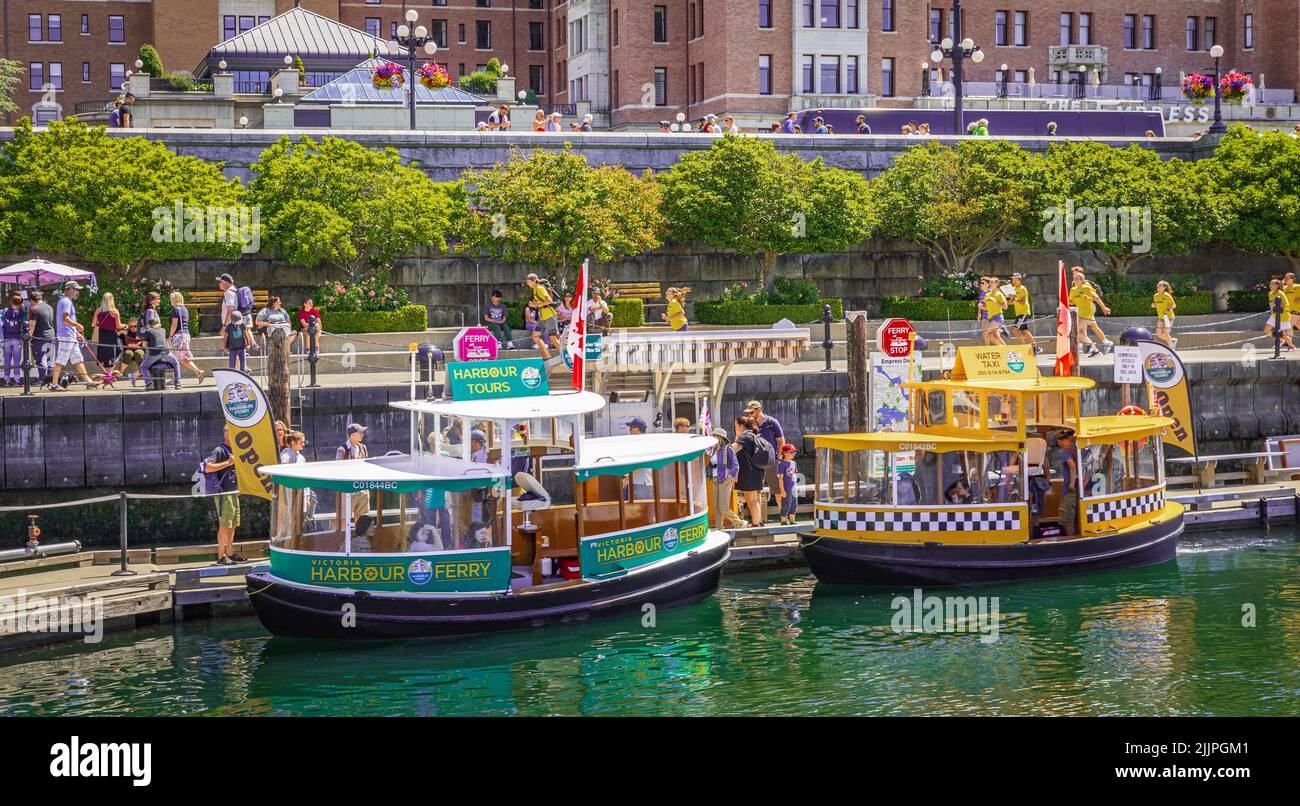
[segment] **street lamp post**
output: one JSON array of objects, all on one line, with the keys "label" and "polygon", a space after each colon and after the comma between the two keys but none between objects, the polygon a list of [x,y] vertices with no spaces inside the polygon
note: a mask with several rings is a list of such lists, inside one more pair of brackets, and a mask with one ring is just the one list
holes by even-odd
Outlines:
[{"label": "street lamp post", "polygon": [[1162,67],[1157,66],[1155,69],[1153,80],[1150,90],[1148,100],[1161,101],[1163,93],[1162,88]]},{"label": "street lamp post", "polygon": [[1220,62],[1224,52],[1222,46],[1216,44],[1210,50],[1210,54],[1214,60],[1214,79],[1213,83],[1214,101],[1214,121],[1208,130],[1208,134],[1222,134],[1226,132],[1227,128],[1222,119],[1221,102],[1220,67]]},{"label": "street lamp post", "polygon": [[997,89],[997,97],[1005,99],[1008,95],[1008,72],[1009,68],[1007,63],[1000,64],[1000,76]]},{"label": "street lamp post", "polygon": [[418,20],[418,10],[408,9],[405,14],[406,22],[398,27],[396,37],[391,41],[397,49],[406,51],[407,61],[407,75],[410,130],[416,129],[416,84],[417,80],[415,62],[417,49],[423,48],[430,57],[437,53],[437,45],[428,34],[427,30],[422,24],[411,28]]},{"label": "street lamp post", "polygon": [[921,62],[921,93],[922,97],[930,97],[932,93],[931,89],[930,72],[930,67],[928,62]]},{"label": "street lamp post", "polygon": [[952,13],[952,37],[944,39],[931,54],[931,60],[936,63],[940,62],[945,58],[950,58],[952,62],[951,74],[954,91],[954,109],[953,122],[954,134],[963,134],[963,61],[968,58],[978,64],[985,56],[969,37],[961,38],[961,0],[953,0]]}]

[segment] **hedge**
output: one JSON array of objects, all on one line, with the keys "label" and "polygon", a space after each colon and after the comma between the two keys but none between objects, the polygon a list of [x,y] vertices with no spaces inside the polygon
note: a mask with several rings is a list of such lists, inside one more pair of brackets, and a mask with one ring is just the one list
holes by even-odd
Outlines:
[{"label": "hedge", "polygon": [[[1111,308],[1111,316],[1138,317],[1155,317],[1155,311],[1152,307],[1152,297],[1134,294],[1111,293],[1104,296],[1105,303]],[[1199,291],[1175,297],[1177,305],[1175,312],[1176,316],[1201,315],[1213,313],[1213,291]]]},{"label": "hedge", "polygon": [[694,303],[694,313],[696,321],[705,324],[730,325],[770,325],[786,318],[797,325],[821,321],[823,306],[829,302],[832,309],[832,315],[836,321],[843,318],[843,304],[841,299],[821,299],[814,303],[798,304],[757,304],[747,300],[714,301],[698,301]]},{"label": "hedge", "polygon": [[[645,326],[644,304],[643,300],[635,298],[617,299],[608,302],[613,319],[612,328],[631,328]],[[525,326],[523,310],[525,302],[505,302],[508,310],[507,322],[513,330],[523,330]]]},{"label": "hedge", "polygon": [[1248,313],[1263,312],[1269,309],[1267,291],[1244,290],[1236,290],[1227,292],[1227,311],[1238,313]]},{"label": "hedge", "polygon": [[918,321],[974,320],[977,316],[977,300],[951,300],[934,297],[924,297],[918,298],[893,296],[882,298],[881,317],[900,317]]},{"label": "hedge", "polygon": [[325,332],[338,334],[345,333],[369,333],[423,331],[427,328],[427,309],[424,305],[410,304],[393,311],[334,312],[322,310],[321,317]]}]

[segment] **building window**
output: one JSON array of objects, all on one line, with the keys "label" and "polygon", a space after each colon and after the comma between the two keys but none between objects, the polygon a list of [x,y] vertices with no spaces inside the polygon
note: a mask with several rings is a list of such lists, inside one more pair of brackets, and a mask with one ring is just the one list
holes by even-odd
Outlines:
[{"label": "building window", "polygon": [[270,16],[260,15],[257,18],[257,25],[261,25],[270,21]]},{"label": "building window", "polygon": [[[256,18],[251,15],[241,15],[239,18],[239,30],[241,34],[250,30],[256,25]],[[378,36],[378,32],[374,35]],[[378,31],[378,26],[375,30]]]},{"label": "building window", "polygon": [[535,95],[542,95],[544,91],[543,74],[543,66],[539,65],[529,65],[529,87]]},{"label": "building window", "polygon": [[111,43],[125,43],[124,20],[123,16],[114,15],[108,17],[108,41]]},{"label": "building window", "polygon": [[476,41],[475,48],[481,50],[489,50],[492,48],[491,31],[491,21],[476,21]]},{"label": "building window", "polygon": [[223,18],[223,42],[232,38],[237,35],[237,18],[233,15],[225,15]]},{"label": "building window", "polygon": [[1126,49],[1137,49],[1136,28],[1136,15],[1124,15],[1124,32],[1123,47]]},{"label": "building window", "polygon": [[694,40],[697,36],[696,25],[696,8],[694,3],[691,3],[688,7],[688,41]]},{"label": "building window", "polygon": [[697,5],[698,13],[698,22],[696,28],[696,32],[697,36],[703,36],[705,32],[705,23],[704,25],[705,16],[704,12],[705,8],[705,0],[699,0]]},{"label": "building window", "polygon": [[396,40],[398,34],[397,30],[398,24],[395,20],[390,23],[390,40]]},{"label": "building window", "polygon": [[846,85],[845,90],[847,94],[857,94],[860,92],[859,85],[859,56],[848,56],[846,59]]},{"label": "building window", "polygon": [[61,15],[57,14],[49,14],[47,20],[47,41],[54,42],[62,42],[61,23]]},{"label": "building window", "polygon": [[569,45],[568,51],[571,56],[586,51],[586,17],[581,17],[569,23],[570,30]]},{"label": "building window", "polygon": [[529,50],[539,51],[544,49],[544,23],[540,22],[529,22]]},{"label": "building window", "polygon": [[1243,20],[1243,47],[1246,49],[1253,49],[1253,14],[1245,14]]},{"label": "building window", "polygon": [[1142,49],[1152,50],[1156,49],[1156,18],[1152,15],[1144,15],[1142,19]]},{"label": "building window", "polygon": [[[882,0],[881,29],[883,31],[891,32],[896,30],[894,15],[894,4],[893,0]],[[856,11],[857,13],[857,4],[855,0],[851,0],[849,13],[851,17],[849,28],[857,28]]]},{"label": "building window", "polygon": [[821,23],[821,27],[826,28],[840,28],[839,9],[839,0],[821,0],[820,11]]},{"label": "building window", "polygon": [[814,94],[814,57],[810,55],[803,56],[802,71],[802,92],[805,94]]},{"label": "building window", "polygon": [[1190,51],[1194,51],[1198,50],[1199,38],[1199,22],[1197,17],[1186,17],[1186,50]]},{"label": "building window", "polygon": [[696,83],[696,65],[692,64],[688,66],[688,104],[693,104],[697,102]]},{"label": "building window", "polygon": [[41,14],[28,14],[28,42],[43,42],[42,18]]},{"label": "building window", "polygon": [[125,79],[125,67],[124,63],[110,63],[109,67],[110,81],[110,90],[117,91],[121,89]]},{"label": "building window", "polygon": [[1013,74],[1014,76],[1014,83],[1021,84],[1027,83],[1027,70],[1015,70]]},{"label": "building window", "polygon": [[[543,0],[529,0],[529,9],[538,10],[545,8]],[[434,5],[445,4],[445,0],[435,0]]]},{"label": "building window", "polygon": [[803,0],[803,27],[807,28],[811,28],[815,27],[815,0]]},{"label": "building window", "polygon": [[617,46],[619,43],[620,17],[619,10],[615,9],[612,13],[611,38],[611,42],[612,46]]},{"label": "building window", "polygon": [[995,14],[995,45],[1000,46],[1006,46],[1008,43],[1008,11],[997,11]]},{"label": "building window", "polygon": [[1204,21],[1203,45],[1204,49],[1208,50],[1217,44],[1217,18],[1213,17],[1206,17]]},{"label": "building window", "polygon": [[80,31],[81,35],[89,35],[90,32],[89,27],[89,20],[87,14],[81,14],[81,26]]},{"label": "building window", "polygon": [[1068,45],[1072,44],[1073,32],[1073,14],[1068,12],[1060,13],[1060,32],[1059,45]]},{"label": "building window", "polygon": [[1013,24],[1014,45],[1019,46],[1028,46],[1029,32],[1028,11],[1017,11],[1014,13]]},{"label": "building window", "polygon": [[1083,45],[1093,45],[1091,33],[1092,28],[1091,24],[1093,14],[1084,12],[1079,14],[1078,44]]},{"label": "building window", "polygon": [[464,23],[460,23],[458,26],[458,43],[462,45],[466,43],[466,28]]},{"label": "building window", "polygon": [[364,23],[366,33],[375,38],[379,38],[381,33],[380,28],[382,19],[373,17],[366,17]]},{"label": "building window", "polygon": [[769,95],[773,94],[771,69],[771,55],[760,55],[758,58],[758,90],[760,95]]},{"label": "building window", "polygon": [[929,23],[930,39],[932,43],[939,43],[943,37],[943,14],[941,10],[937,9],[930,9]]},{"label": "building window", "polygon": [[820,63],[820,94],[840,94],[840,58],[836,56],[823,56]]},{"label": "building window", "polygon": [[656,67],[654,70],[654,80],[655,102],[656,106],[667,106],[667,72],[666,68]]},{"label": "building window", "polygon": [[28,67],[29,75],[29,89],[35,91],[39,91],[43,89],[44,81],[44,64],[39,62],[31,62]]},{"label": "building window", "polygon": [[48,82],[55,90],[62,90],[63,86],[62,63],[56,62],[49,63],[49,78]]},{"label": "building window", "polygon": [[476,0],[475,4],[477,8],[478,7],[488,8],[491,7],[491,0]]},{"label": "building window", "polygon": [[772,0],[759,0],[758,9],[758,26],[765,29],[773,27],[772,6]]},{"label": "building window", "polygon": [[435,19],[430,21],[430,38],[438,48],[447,48],[447,32],[448,24],[446,19]]},{"label": "building window", "polygon": [[657,43],[665,43],[668,41],[667,18],[667,10],[666,6],[659,5],[654,7],[653,12],[653,41]]},{"label": "building window", "polygon": [[83,62],[82,69],[82,83],[91,83],[90,62]]},{"label": "building window", "polygon": [[882,59],[881,87],[881,94],[885,97],[891,97],[895,95],[894,74],[894,58],[888,57]]}]

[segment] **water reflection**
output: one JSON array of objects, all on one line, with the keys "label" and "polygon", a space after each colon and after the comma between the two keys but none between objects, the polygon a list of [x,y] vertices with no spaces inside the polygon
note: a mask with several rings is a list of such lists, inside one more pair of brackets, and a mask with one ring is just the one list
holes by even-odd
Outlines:
[{"label": "water reflection", "polygon": [[[1300,714],[1300,554],[1294,533],[1278,531],[1185,540],[1176,563],[1131,572],[950,592],[999,597],[998,640],[982,643],[978,633],[897,633],[892,625],[894,591],[852,591],[819,586],[805,572],[785,571],[727,577],[717,596],[690,608],[659,612],[656,627],[644,628],[639,617],[452,642],[345,644],[269,638],[254,619],[189,623],[109,636],[100,646],[63,646],[6,656],[0,672],[0,714],[449,715],[654,714]],[[1243,626],[1243,608],[1254,608],[1255,626]]]}]

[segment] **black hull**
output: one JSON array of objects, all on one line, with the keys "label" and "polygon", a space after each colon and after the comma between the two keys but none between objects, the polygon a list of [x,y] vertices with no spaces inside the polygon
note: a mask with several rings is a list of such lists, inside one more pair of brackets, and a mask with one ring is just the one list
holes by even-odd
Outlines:
[{"label": "black hull", "polygon": [[812,571],[820,582],[835,585],[881,586],[965,586],[1052,578],[1155,565],[1174,559],[1178,536],[1184,531],[1182,513],[1167,521],[1118,536],[1045,543],[979,547],[969,546],[905,545],[863,542],[806,534],[800,536],[801,549]]},{"label": "black hull", "polygon": [[[665,608],[687,605],[705,599],[716,591],[730,545],[726,541],[717,546],[696,552],[663,566],[603,581],[523,595],[433,598],[390,596],[304,587],[277,580],[264,572],[247,575],[250,599],[262,624],[274,635],[313,638],[380,640],[449,637],[532,629],[546,626],[640,613],[646,603]],[[355,607],[355,625],[344,627],[343,608],[348,603]]]}]

